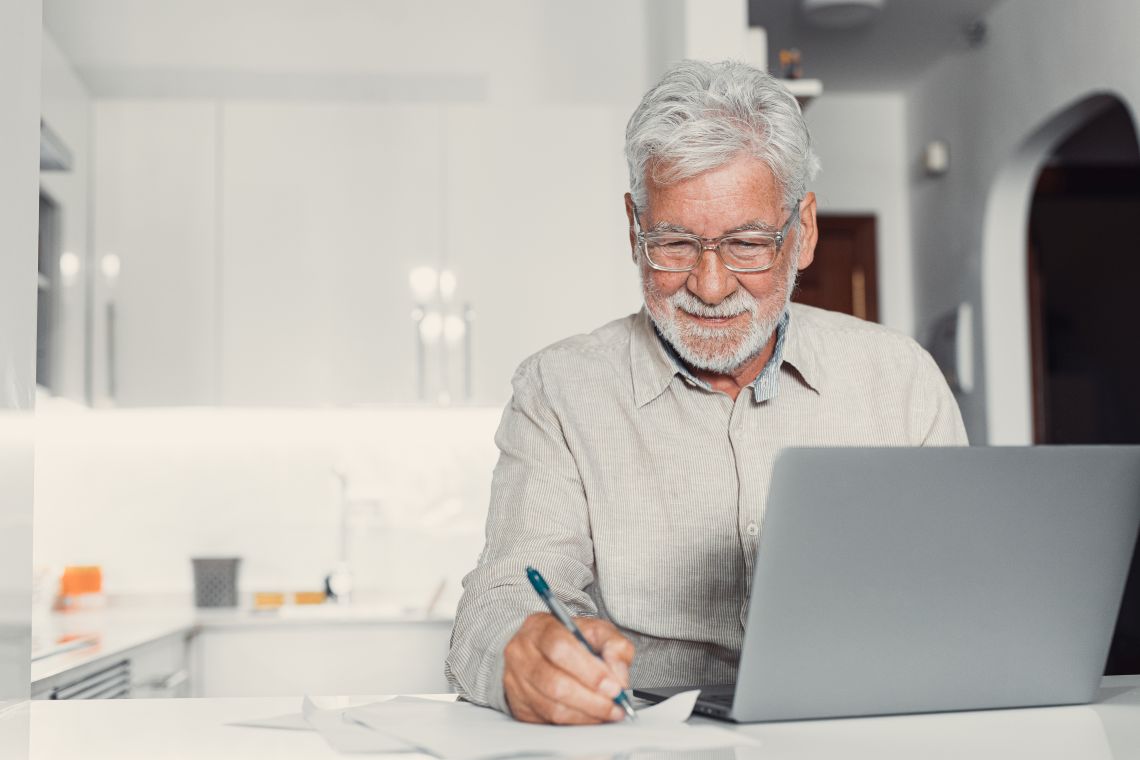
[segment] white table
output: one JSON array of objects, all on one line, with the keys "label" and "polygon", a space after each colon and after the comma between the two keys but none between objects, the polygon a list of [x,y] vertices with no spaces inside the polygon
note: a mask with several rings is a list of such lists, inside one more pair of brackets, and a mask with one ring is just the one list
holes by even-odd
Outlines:
[{"label": "white table", "polygon": [[[1084,706],[747,725],[734,728],[761,739],[761,746],[734,751],[740,760],[809,759],[835,758],[888,760],[892,758],[1011,758],[1100,760],[1105,758],[1140,760],[1140,676],[1106,678],[1096,704]],[[65,758],[100,760],[207,758],[339,758],[315,732],[231,727],[225,723],[298,711],[301,698],[271,698],[40,702],[30,704],[30,760],[58,760]],[[378,697],[337,698],[341,704],[364,704]],[[725,749],[716,758],[730,758],[734,753]]]}]

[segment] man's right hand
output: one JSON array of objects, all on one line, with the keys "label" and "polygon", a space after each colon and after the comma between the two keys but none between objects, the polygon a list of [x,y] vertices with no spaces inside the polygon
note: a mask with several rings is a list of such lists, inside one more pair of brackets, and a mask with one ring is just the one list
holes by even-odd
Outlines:
[{"label": "man's right hand", "polygon": [[596,658],[550,613],[536,613],[529,616],[504,649],[503,687],[509,708],[515,719],[528,722],[567,724],[592,724],[622,720],[626,714],[613,700],[629,683],[629,669],[634,656],[634,645],[609,622],[593,618],[574,618],[582,633],[603,659]]}]

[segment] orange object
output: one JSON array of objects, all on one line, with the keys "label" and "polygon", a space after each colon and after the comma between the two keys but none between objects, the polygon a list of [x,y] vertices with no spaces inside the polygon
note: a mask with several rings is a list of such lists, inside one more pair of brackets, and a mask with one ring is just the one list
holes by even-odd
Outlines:
[{"label": "orange object", "polygon": [[61,596],[70,597],[85,594],[98,593],[102,591],[102,575],[100,566],[66,566],[61,577],[60,590]]},{"label": "orange object", "polygon": [[298,605],[310,605],[323,604],[326,599],[325,593],[320,591],[300,591],[294,593],[294,603]]},{"label": "orange object", "polygon": [[253,605],[254,609],[275,609],[282,606],[285,601],[285,594],[278,592],[255,592],[253,596]]}]

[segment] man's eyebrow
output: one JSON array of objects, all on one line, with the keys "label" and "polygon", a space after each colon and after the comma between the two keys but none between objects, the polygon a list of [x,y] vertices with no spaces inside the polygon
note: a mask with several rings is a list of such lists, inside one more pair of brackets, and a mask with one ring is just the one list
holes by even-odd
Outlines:
[{"label": "man's eyebrow", "polygon": [[[755,219],[744,223],[722,233],[726,236],[741,232],[755,232],[776,233],[776,228],[763,220]],[[682,226],[665,221],[659,221],[645,231],[657,233],[672,233],[692,235],[697,234]]]},{"label": "man's eyebrow", "polygon": [[740,232],[757,232],[774,233],[778,230],[774,226],[760,219],[756,219],[747,222],[732,229],[725,232],[724,234],[728,235]]},{"label": "man's eyebrow", "polygon": [[673,233],[693,235],[696,234],[682,226],[664,221],[659,221],[646,231],[658,233]]}]

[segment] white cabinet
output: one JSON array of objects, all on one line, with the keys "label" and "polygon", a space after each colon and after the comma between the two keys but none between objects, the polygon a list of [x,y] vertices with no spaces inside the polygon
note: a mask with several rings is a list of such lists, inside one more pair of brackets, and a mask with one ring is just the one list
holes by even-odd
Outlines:
[{"label": "white cabinet", "polygon": [[411,401],[416,399],[415,349],[408,272],[417,265],[435,265],[440,258],[441,112],[435,107],[362,104],[229,104],[224,107],[223,133],[221,315],[221,402],[225,404],[318,405],[387,401]]},{"label": "white cabinet", "polygon": [[218,626],[203,628],[194,639],[193,668],[194,697],[220,697],[288,696],[311,694],[439,693],[450,691],[442,672],[450,639],[451,621],[400,622],[374,622],[347,624]]},{"label": "white cabinet", "polygon": [[113,290],[102,277],[95,315],[95,376],[120,405],[198,404],[304,406],[416,401],[419,397],[419,348],[409,274],[414,267],[451,268],[458,286],[447,309],[457,316],[468,303],[474,312],[467,369],[462,348],[427,347],[423,357],[428,398],[435,399],[446,375],[451,399],[464,399],[464,375],[469,371],[473,402],[500,404],[509,396],[511,373],[525,356],[561,338],[589,330],[639,307],[637,273],[630,261],[622,197],[627,185],[622,149],[625,113],[605,106],[390,105],[370,103],[100,101],[95,108],[95,234],[98,256],[117,255],[123,263]]},{"label": "white cabinet", "polygon": [[96,658],[82,665],[68,669],[32,684],[32,699],[68,699],[147,698],[185,697],[191,695],[189,649],[190,629],[182,629],[159,637],[109,656]]},{"label": "white cabinet", "polygon": [[447,122],[446,252],[448,265],[457,272],[457,301],[470,303],[476,314],[472,336],[472,389],[474,400],[502,404],[509,395],[511,374],[523,358],[547,345],[568,336],[589,331],[639,308],[638,272],[631,262],[623,197],[629,182],[622,152],[625,114],[612,107],[568,106],[486,107],[450,107]]},{"label": "white cabinet", "polygon": [[[209,102],[98,100],[93,109],[94,157],[93,193],[96,294],[93,313],[92,368],[96,401],[109,398],[124,406],[211,404],[216,401],[217,307],[217,106]],[[109,277],[99,264],[116,256],[119,264],[117,279]]]}]

